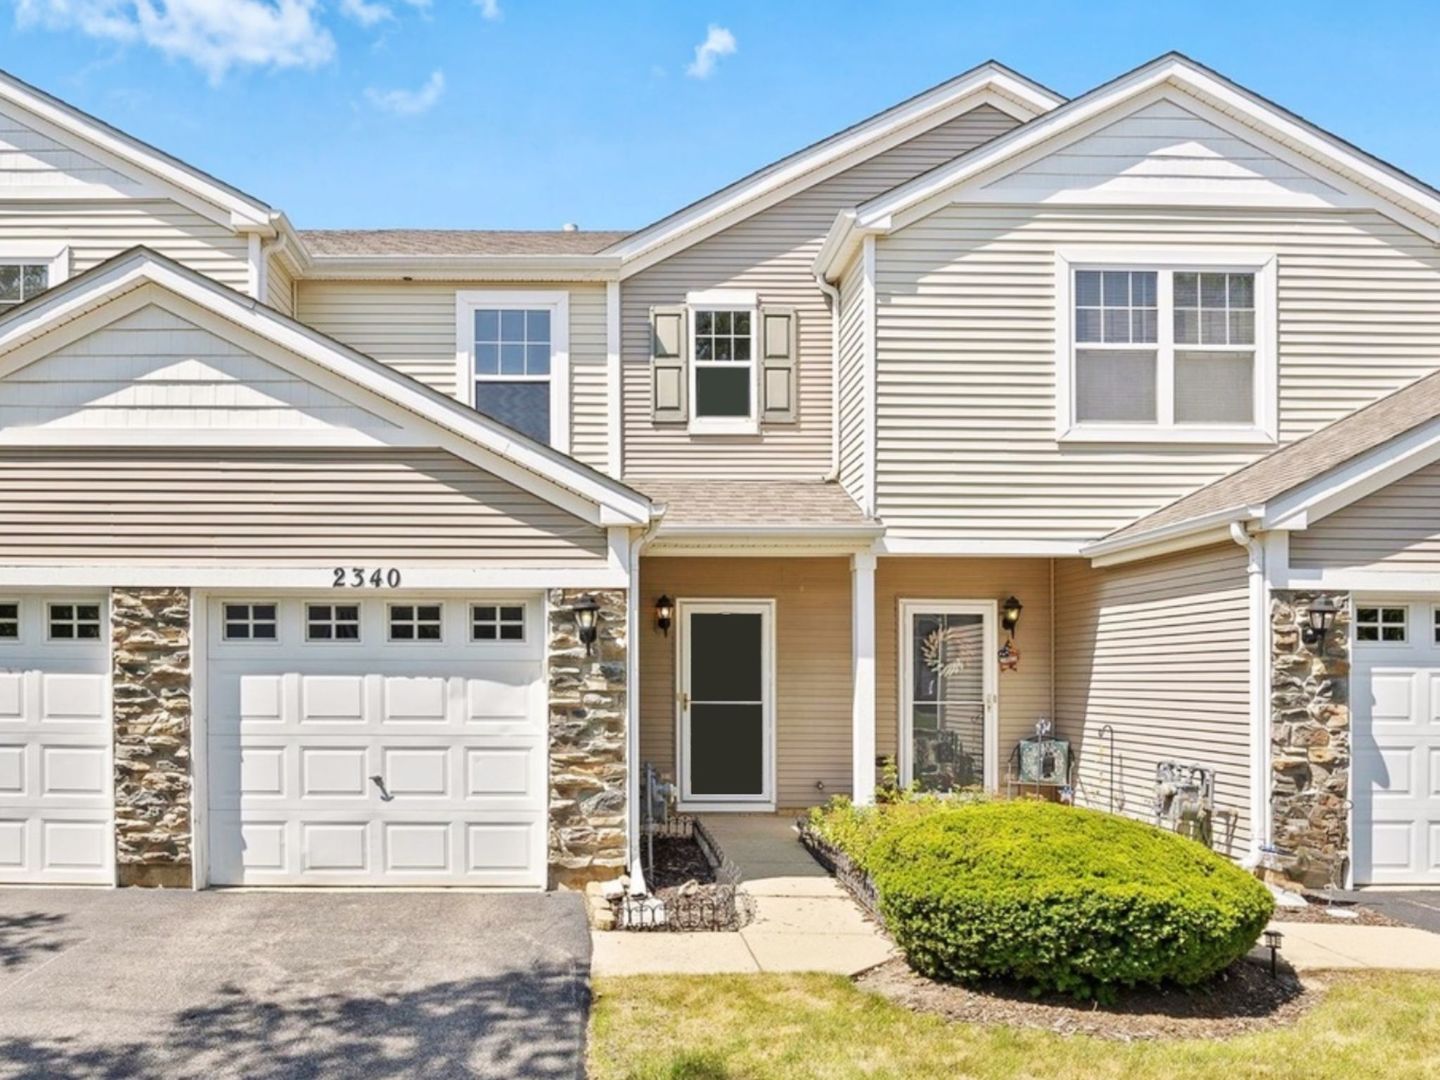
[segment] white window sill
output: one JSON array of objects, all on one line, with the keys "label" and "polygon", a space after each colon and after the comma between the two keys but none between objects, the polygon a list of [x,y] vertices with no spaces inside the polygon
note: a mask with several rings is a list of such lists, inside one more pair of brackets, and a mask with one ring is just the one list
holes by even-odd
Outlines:
[{"label": "white window sill", "polygon": [[688,433],[694,435],[759,435],[760,428],[757,421],[745,419],[743,420],[691,420],[688,426]]},{"label": "white window sill", "polygon": [[1274,448],[1278,440],[1269,432],[1253,427],[1235,428],[1209,427],[1162,428],[1154,426],[1085,426],[1072,427],[1057,434],[1057,442],[1085,444],[1114,443],[1168,445],[1173,444],[1196,445],[1235,445]]}]

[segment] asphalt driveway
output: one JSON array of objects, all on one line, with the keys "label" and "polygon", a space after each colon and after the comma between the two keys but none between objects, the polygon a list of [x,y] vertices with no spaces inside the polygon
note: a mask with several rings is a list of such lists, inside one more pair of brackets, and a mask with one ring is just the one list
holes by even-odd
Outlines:
[{"label": "asphalt driveway", "polygon": [[589,1000],[590,943],[579,894],[203,892],[0,888],[0,1077],[303,1077],[478,1076],[575,1080],[582,1075]]}]

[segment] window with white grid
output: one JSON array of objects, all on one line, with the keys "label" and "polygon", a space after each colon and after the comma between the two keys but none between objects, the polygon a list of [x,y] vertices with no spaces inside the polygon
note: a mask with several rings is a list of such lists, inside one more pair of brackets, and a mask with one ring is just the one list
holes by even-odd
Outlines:
[{"label": "window with white grid", "polygon": [[50,266],[45,263],[23,263],[0,261],[0,313],[31,299],[48,289],[50,284]]},{"label": "window with white grid", "polygon": [[20,625],[20,606],[18,601],[8,600],[0,600],[0,643],[17,641],[19,637]]},{"label": "window with white grid", "polygon": [[277,637],[277,606],[276,602],[252,603],[234,603],[228,602],[223,605],[223,636],[226,641],[274,641]]},{"label": "window with white grid", "polygon": [[100,608],[98,604],[63,602],[47,603],[47,622],[48,638],[53,641],[96,640],[101,639]]},{"label": "window with white grid", "polygon": [[1183,441],[1262,442],[1273,440],[1275,398],[1271,334],[1273,274],[1269,259],[1256,257],[1256,265],[1186,265],[1181,252],[1173,265],[1090,265],[1062,254],[1059,261],[1069,299],[1061,315],[1058,431],[1062,438],[1138,440],[1173,438]]},{"label": "window with white grid", "polygon": [[313,642],[346,641],[351,642],[360,640],[360,610],[358,605],[351,604],[313,603],[306,605],[306,640]]},{"label": "window with white grid", "polygon": [[1356,641],[1363,643],[1382,643],[1401,644],[1407,642],[1408,608],[1402,605],[1383,606],[1357,606],[1355,613],[1355,627]]},{"label": "window with white grid", "polygon": [[388,610],[388,635],[390,641],[440,641],[442,636],[442,604],[391,604]]},{"label": "window with white grid", "polygon": [[523,605],[489,604],[476,604],[471,606],[471,641],[484,642],[523,642],[525,638],[525,609]]}]

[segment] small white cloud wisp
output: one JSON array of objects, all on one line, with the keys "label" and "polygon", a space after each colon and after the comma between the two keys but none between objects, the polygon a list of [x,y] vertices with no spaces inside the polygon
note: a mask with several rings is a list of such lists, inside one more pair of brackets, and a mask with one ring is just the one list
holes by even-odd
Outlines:
[{"label": "small white cloud wisp", "polygon": [[706,39],[695,47],[693,60],[686,68],[686,75],[698,79],[707,79],[713,74],[720,57],[731,55],[737,52],[737,41],[729,29],[712,24],[708,27]]},{"label": "small white cloud wisp", "polygon": [[234,67],[315,68],[333,59],[336,42],[321,21],[319,0],[16,0],[16,15],[19,26],[77,31],[89,37],[126,44],[143,44],[171,57],[191,62],[216,82]]},{"label": "small white cloud wisp", "polygon": [[398,116],[415,116],[425,113],[435,106],[444,94],[445,79],[442,71],[436,69],[418,90],[396,89],[383,90],[371,87],[365,90],[366,99],[377,109]]},{"label": "small white cloud wisp", "polygon": [[481,14],[484,19],[492,21],[497,21],[504,17],[499,0],[474,0],[475,4],[481,9]]},{"label": "small white cloud wisp", "polygon": [[340,0],[339,7],[341,14],[364,27],[371,27],[395,17],[388,6],[368,0]]}]

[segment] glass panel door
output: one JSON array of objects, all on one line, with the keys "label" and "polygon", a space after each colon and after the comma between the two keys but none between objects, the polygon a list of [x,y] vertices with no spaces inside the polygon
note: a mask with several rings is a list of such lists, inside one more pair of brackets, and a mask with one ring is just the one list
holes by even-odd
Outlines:
[{"label": "glass panel door", "polygon": [[697,801],[768,801],[768,768],[769,748],[767,610],[753,605],[724,609],[708,605],[682,608],[683,664],[680,695],[684,786],[684,797]]},{"label": "glass panel door", "polygon": [[909,671],[905,704],[909,730],[909,776],[924,789],[944,792],[986,784],[987,722],[990,697],[989,665],[992,661],[984,613],[907,608],[905,630]]}]

